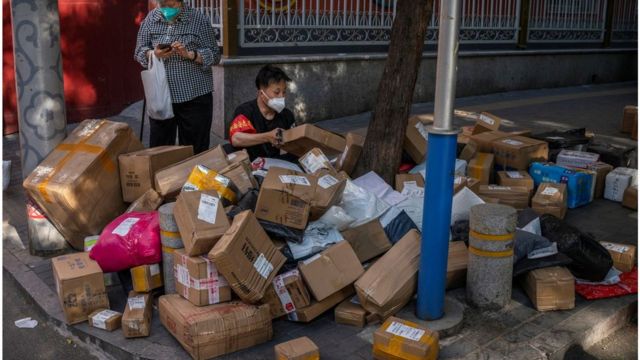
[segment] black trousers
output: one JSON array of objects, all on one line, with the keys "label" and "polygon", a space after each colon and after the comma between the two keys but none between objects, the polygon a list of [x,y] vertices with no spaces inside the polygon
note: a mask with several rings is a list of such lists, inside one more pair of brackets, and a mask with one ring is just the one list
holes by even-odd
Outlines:
[{"label": "black trousers", "polygon": [[177,130],[179,145],[192,145],[195,153],[200,153],[209,149],[210,139],[210,132],[212,121],[212,92],[182,103],[173,103],[174,118],[163,120],[150,119],[150,147],[169,145],[175,145],[176,133]]}]

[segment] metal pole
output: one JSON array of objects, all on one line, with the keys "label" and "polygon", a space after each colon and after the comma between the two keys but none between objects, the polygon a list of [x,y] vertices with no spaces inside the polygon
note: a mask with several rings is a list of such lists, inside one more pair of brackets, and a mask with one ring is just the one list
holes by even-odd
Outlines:
[{"label": "metal pole", "polygon": [[418,282],[417,315],[420,319],[435,320],[443,316],[449,238],[453,188],[453,182],[456,153],[457,133],[452,126],[456,81],[456,67],[458,47],[458,36],[460,16],[460,0],[440,0],[440,16],[434,109],[434,125],[429,129],[425,195],[424,202],[422,242]]}]

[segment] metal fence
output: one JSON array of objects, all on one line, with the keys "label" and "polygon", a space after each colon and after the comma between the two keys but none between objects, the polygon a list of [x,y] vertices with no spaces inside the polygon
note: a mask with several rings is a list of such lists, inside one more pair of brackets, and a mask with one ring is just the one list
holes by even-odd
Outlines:
[{"label": "metal fence", "polygon": [[637,41],[637,17],[638,11],[637,4],[637,0],[617,0],[614,2],[613,13],[612,36],[612,41],[617,42],[622,42]]},{"label": "metal fence", "polygon": [[194,8],[202,12],[209,18],[214,29],[215,35],[218,40],[218,45],[222,47],[222,33],[223,29],[222,12],[222,0],[185,0],[185,3]]},{"label": "metal fence", "polygon": [[565,0],[561,1],[537,0],[532,0],[530,9],[528,42],[599,42],[603,41],[605,26],[606,0]]}]

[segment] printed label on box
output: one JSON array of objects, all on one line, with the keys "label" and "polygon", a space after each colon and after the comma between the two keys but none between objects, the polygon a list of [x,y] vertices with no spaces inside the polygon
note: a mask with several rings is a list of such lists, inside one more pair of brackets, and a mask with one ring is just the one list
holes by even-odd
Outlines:
[{"label": "printed label on box", "polygon": [[144,309],[145,305],[145,297],[143,296],[133,296],[135,297],[128,298],[127,301],[128,305],[131,310],[138,309]]},{"label": "printed label on box", "polygon": [[514,146],[519,146],[524,144],[523,142],[515,140],[509,139],[505,139],[501,142]]},{"label": "printed label on box", "polygon": [[483,114],[480,114],[479,119],[481,121],[487,124],[492,126],[495,124],[495,120]]},{"label": "printed label on box", "polygon": [[519,173],[521,172],[515,171],[507,171],[506,173],[509,178],[516,179],[521,179],[523,178],[522,174]]},{"label": "printed label on box", "polygon": [[273,283],[276,293],[279,298],[282,305],[284,311],[288,314],[295,311],[296,309],[291,297],[284,283],[284,276],[280,275],[274,279]]},{"label": "printed label on box", "polygon": [[300,185],[309,186],[311,185],[307,178],[303,176],[289,175],[280,175],[279,177],[281,182],[284,184],[289,184]]},{"label": "printed label on box", "polygon": [[154,264],[150,266],[150,272],[151,276],[154,276],[159,274],[160,272],[160,268],[159,264]]},{"label": "printed label on box", "polygon": [[620,253],[624,253],[628,251],[629,251],[630,248],[627,246],[612,243],[602,242],[601,244],[608,250],[609,250]]},{"label": "printed label on box", "polygon": [[274,267],[267,259],[264,255],[264,254],[261,253],[253,265],[256,270],[262,277],[266,279],[268,278],[270,273],[273,271]]},{"label": "printed label on box", "polygon": [[415,341],[419,341],[425,333],[425,330],[419,329],[414,328],[395,321],[390,324],[386,330],[386,332],[406,338]]},{"label": "printed label on box", "polygon": [[[417,187],[417,182],[415,181],[404,181],[403,183],[403,187],[409,186],[413,186]],[[457,181],[460,178],[456,178]],[[460,183],[459,181],[458,183]]]},{"label": "printed label on box", "polygon": [[307,172],[314,173],[324,167],[324,162],[322,158],[312,153],[310,153],[305,157],[301,159],[300,160],[300,161],[305,169],[309,171]]},{"label": "printed label on box", "polygon": [[213,196],[206,194],[201,194],[200,200],[198,208],[198,214],[197,218],[208,223],[212,224],[216,224],[216,218],[219,200],[219,199]]},{"label": "printed label on box", "polygon": [[118,314],[117,312],[110,310],[104,310],[93,316],[92,320],[94,327],[100,328],[106,330],[106,321],[110,318]]},{"label": "printed label on box", "polygon": [[320,254],[316,254],[310,258],[303,261],[303,264],[306,265],[307,265],[316,260],[320,258],[321,256]]},{"label": "printed label on box", "polygon": [[560,191],[556,188],[551,187],[547,187],[540,193],[543,195],[551,196],[554,195]]},{"label": "printed label on box", "polygon": [[126,236],[129,232],[134,224],[135,224],[141,219],[139,218],[128,218],[119,224],[112,232],[112,234],[116,234],[122,236]]},{"label": "printed label on box", "polygon": [[331,187],[339,182],[339,180],[334,177],[330,175],[323,175],[318,181],[318,185],[322,187],[323,189],[327,189]]}]

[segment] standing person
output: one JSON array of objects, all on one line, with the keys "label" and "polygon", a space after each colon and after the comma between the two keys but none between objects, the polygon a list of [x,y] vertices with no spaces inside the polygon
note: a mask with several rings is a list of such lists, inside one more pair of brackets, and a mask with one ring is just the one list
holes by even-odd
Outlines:
[{"label": "standing person", "polygon": [[174,145],[177,131],[180,145],[193,145],[195,154],[209,149],[211,121],[212,123],[212,93],[213,87],[212,66],[220,62],[220,52],[215,40],[213,28],[208,18],[202,13],[186,5],[183,0],[156,0],[159,6],[149,13],[139,29],[134,57],[143,67],[147,68],[151,51],[164,62],[169,87],[171,94],[174,117],[166,120],[150,119],[150,146]]},{"label": "standing person", "polygon": [[280,158],[291,161],[297,161],[296,157],[289,154],[281,154],[280,147],[281,140],[280,135],[283,130],[290,129],[295,123],[294,114],[285,107],[286,85],[291,80],[280,68],[270,65],[266,65],[260,69],[255,81],[257,91],[255,99],[245,102],[236,108],[229,130],[229,140],[233,148],[246,148],[251,160],[259,157]]}]

